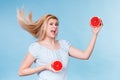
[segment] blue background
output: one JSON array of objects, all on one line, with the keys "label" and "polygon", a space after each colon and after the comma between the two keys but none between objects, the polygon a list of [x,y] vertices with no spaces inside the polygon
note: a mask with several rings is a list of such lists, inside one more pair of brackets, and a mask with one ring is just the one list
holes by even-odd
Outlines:
[{"label": "blue background", "polygon": [[72,44],[74,46],[79,49],[84,50],[87,46],[91,38],[92,33],[89,25],[89,21],[92,16],[100,16],[103,21],[104,25],[99,34],[97,40],[93,53],[89,60],[80,60],[73,58],[70,57],[68,80],[120,80],[120,46],[119,48],[120,42],[120,35],[119,37],[120,31],[120,4],[119,6],[120,1],[118,0],[0,0],[0,80],[37,80],[37,75],[26,76],[24,77],[19,77],[17,73],[21,63],[23,60],[25,55],[26,55],[28,48],[29,45],[36,40],[36,39],[32,37],[29,33],[23,30],[19,25],[17,21],[16,14],[16,10],[22,8],[20,7],[24,6],[26,14],[32,10],[34,18],[34,22],[36,20],[43,15],[49,13],[56,15],[59,19],[60,22],[58,39],[64,39],[69,40]]}]

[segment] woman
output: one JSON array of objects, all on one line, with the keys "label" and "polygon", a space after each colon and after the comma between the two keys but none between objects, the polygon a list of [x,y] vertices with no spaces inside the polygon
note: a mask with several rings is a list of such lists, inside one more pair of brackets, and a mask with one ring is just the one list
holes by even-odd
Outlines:
[{"label": "woman", "polygon": [[[67,80],[67,72],[68,68],[69,56],[71,56],[75,58],[86,60],[89,59],[90,56],[94,48],[94,47],[98,33],[100,30],[102,26],[101,24],[101,26],[94,28],[92,28],[92,38],[89,45],[88,46],[85,51],[82,51],[72,46],[69,42],[70,41],[62,40],[56,40],[56,37],[58,33],[58,28],[59,22],[57,17],[53,15],[49,14],[43,16],[35,22],[32,21],[32,16],[31,12],[28,16],[28,18],[27,20],[24,16],[24,12],[23,10],[19,10],[17,14],[18,21],[19,23],[22,27],[36,38],[39,40],[35,42],[30,45],[29,48],[28,52],[20,67],[19,71],[19,75],[21,76],[30,75],[36,73],[38,74],[39,78],[39,80]],[[59,71],[54,70],[52,66],[51,66],[55,60],[56,61],[57,60],[61,61],[63,68]],[[31,67],[32,63],[33,64],[33,61],[36,65],[36,67],[32,68]],[[102,20],[101,23],[102,24]]]}]

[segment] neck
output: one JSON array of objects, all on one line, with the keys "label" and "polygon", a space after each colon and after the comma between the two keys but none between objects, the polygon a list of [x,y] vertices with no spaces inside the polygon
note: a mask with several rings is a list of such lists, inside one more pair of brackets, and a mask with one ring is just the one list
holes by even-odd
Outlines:
[{"label": "neck", "polygon": [[50,44],[54,45],[55,43],[55,39],[53,38],[46,38],[48,37],[44,38],[45,39],[41,41],[48,44]]}]

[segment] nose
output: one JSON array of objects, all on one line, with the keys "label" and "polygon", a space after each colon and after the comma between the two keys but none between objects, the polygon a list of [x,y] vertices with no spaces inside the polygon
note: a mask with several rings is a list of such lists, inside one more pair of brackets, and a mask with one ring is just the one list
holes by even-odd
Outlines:
[{"label": "nose", "polygon": [[55,28],[59,27],[58,26],[54,24],[53,27]]}]

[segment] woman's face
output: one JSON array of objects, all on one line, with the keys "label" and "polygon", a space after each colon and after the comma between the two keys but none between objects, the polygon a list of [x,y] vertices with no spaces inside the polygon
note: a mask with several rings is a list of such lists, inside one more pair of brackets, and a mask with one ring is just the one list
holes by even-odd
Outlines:
[{"label": "woman's face", "polygon": [[55,38],[58,33],[58,20],[54,19],[50,19],[47,24],[46,35],[47,37],[51,38]]}]

